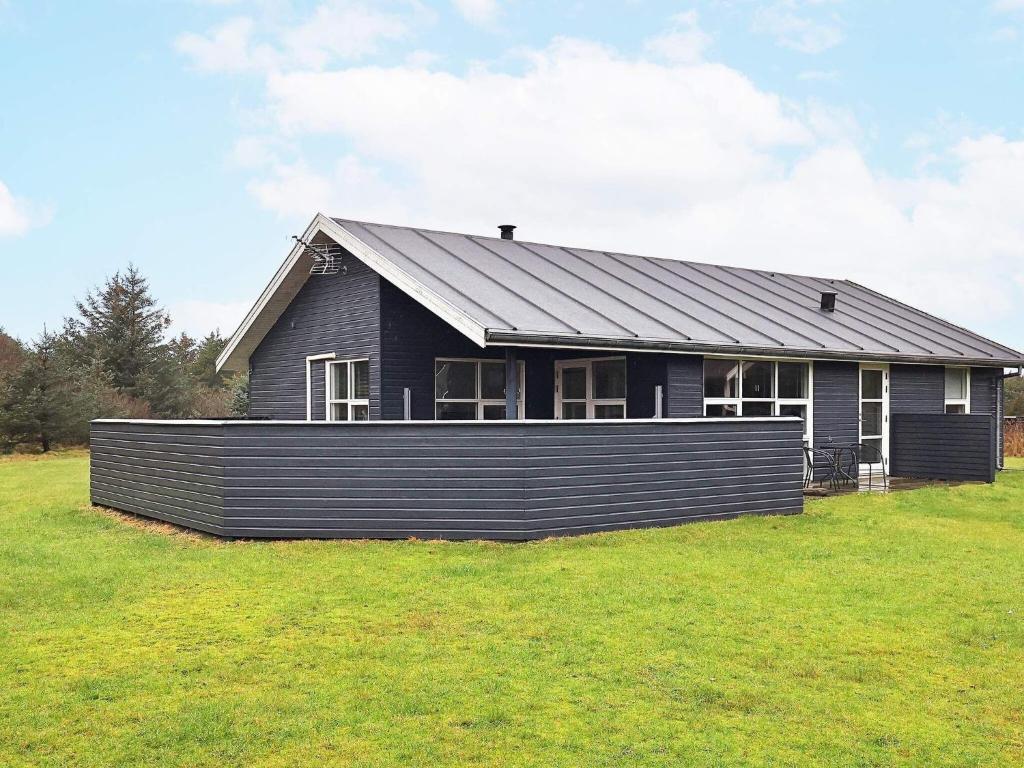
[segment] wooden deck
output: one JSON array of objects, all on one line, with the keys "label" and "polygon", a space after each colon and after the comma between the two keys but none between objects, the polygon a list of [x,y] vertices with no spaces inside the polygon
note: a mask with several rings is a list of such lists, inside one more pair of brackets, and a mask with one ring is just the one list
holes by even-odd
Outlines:
[{"label": "wooden deck", "polygon": [[[889,477],[888,492],[896,492],[914,490],[927,487],[952,487],[967,484],[980,484],[981,481],[952,481],[897,477]],[[885,492],[877,478],[872,487],[866,488],[866,478],[861,488],[851,483],[841,487],[837,490],[830,488],[826,485],[820,487],[816,482],[804,490],[804,497],[817,497],[843,495],[861,492]]]}]

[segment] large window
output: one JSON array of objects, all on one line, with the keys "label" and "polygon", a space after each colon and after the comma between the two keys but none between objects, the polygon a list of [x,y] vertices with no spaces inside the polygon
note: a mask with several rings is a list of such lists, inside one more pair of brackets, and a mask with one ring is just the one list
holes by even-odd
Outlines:
[{"label": "large window", "polygon": [[970,373],[968,368],[960,367],[946,367],[945,372],[945,414],[966,414],[970,412]]},{"label": "large window", "polygon": [[704,412],[706,416],[724,417],[735,416],[795,416],[805,419],[805,440],[810,441],[812,413],[811,400],[811,367],[809,363],[791,362],[727,360],[706,358],[704,362]]},{"label": "large window", "polygon": [[579,359],[556,361],[556,398],[555,409],[556,419],[626,419],[626,359],[620,358]]},{"label": "large window", "polygon": [[327,367],[327,419],[331,421],[364,421],[369,419],[369,365],[367,359],[330,362]]},{"label": "large window", "polygon": [[[506,418],[505,362],[501,360],[455,359],[436,359],[435,364],[435,418],[439,420],[499,420]],[[524,418],[524,362],[518,361],[518,399],[517,408],[520,418]]]}]

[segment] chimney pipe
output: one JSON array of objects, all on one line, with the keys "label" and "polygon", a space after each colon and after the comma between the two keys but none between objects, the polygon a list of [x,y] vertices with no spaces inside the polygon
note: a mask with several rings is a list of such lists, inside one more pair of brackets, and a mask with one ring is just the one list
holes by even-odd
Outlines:
[{"label": "chimney pipe", "polygon": [[828,312],[835,312],[837,293],[832,291],[822,291],[821,294],[820,306],[821,310]]},{"label": "chimney pipe", "polygon": [[501,239],[506,240],[514,240],[513,231],[516,227],[515,225],[508,224],[499,225],[500,235]]}]

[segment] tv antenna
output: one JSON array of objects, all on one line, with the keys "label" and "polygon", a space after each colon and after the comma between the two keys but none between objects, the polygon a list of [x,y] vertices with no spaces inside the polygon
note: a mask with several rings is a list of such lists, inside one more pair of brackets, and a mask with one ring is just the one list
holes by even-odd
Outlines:
[{"label": "tv antenna", "polygon": [[347,273],[347,267],[341,264],[344,250],[341,246],[335,243],[323,244],[312,244],[297,236],[291,236],[294,241],[303,246],[304,252],[310,256],[313,262],[309,274],[314,275],[330,275],[343,274]]}]

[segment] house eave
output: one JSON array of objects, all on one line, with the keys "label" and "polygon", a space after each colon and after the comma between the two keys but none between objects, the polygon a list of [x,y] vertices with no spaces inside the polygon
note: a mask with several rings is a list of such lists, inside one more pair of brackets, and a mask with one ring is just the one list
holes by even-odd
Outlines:
[{"label": "house eave", "polygon": [[[485,345],[485,328],[468,315],[419,283],[351,232],[323,213],[318,213],[300,238],[307,243],[320,234],[326,235],[395,286],[461,332],[482,349]],[[238,371],[247,369],[249,357],[287,306],[287,302],[277,310],[271,310],[271,302],[291,278],[292,285],[296,288],[288,299],[289,303],[308,278],[308,270],[299,264],[305,248],[297,242],[280,267],[231,337],[216,362],[217,371],[225,370]],[[262,319],[263,330],[259,330],[256,322]],[[296,274],[301,269],[304,274]]]},{"label": "house eave", "polygon": [[659,339],[553,334],[492,329],[486,331],[486,341],[489,346],[522,346],[556,348],[602,349],[619,351],[662,352],[678,354],[739,355],[767,358],[786,358],[816,360],[839,360],[1006,368],[1024,366],[1024,358],[1001,358],[906,354],[890,352],[876,352],[857,350],[839,350],[811,349],[781,346],[770,347],[742,344],[727,344]]}]

